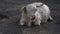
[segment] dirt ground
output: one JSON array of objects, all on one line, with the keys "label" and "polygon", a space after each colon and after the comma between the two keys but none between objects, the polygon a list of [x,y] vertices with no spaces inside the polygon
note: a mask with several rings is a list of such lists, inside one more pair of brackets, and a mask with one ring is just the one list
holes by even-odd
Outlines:
[{"label": "dirt ground", "polygon": [[[33,26],[29,27],[25,26],[20,26],[16,24],[19,24],[20,14],[21,16],[20,8],[25,5],[31,3],[36,2],[40,2],[40,0],[0,0],[0,15],[1,13],[0,18],[0,34],[60,34],[60,0],[43,0],[45,4],[46,4],[50,7],[51,13],[51,15],[55,21],[53,22],[48,22],[45,24],[41,24],[41,26]],[[1,16],[2,15],[4,16]]]}]

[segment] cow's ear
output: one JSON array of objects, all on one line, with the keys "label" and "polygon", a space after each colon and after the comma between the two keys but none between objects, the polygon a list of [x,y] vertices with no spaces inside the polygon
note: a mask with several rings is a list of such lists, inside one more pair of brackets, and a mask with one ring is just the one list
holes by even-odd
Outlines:
[{"label": "cow's ear", "polygon": [[23,7],[22,7],[20,11],[24,13],[28,12],[27,11],[25,6]]},{"label": "cow's ear", "polygon": [[27,11],[26,6],[25,8],[24,6],[23,10],[26,14]]}]

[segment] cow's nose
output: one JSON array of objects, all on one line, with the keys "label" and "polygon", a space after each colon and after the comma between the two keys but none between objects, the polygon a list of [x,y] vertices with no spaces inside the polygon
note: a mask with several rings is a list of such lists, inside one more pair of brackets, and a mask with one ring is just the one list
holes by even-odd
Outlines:
[{"label": "cow's nose", "polygon": [[33,15],[32,18],[33,21],[35,19],[35,15]]}]

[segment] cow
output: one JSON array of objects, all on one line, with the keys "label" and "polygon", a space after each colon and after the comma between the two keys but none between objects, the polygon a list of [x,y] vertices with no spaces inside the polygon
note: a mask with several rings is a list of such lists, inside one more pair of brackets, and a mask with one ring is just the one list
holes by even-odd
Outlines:
[{"label": "cow", "polygon": [[48,6],[46,4],[39,2],[34,2],[36,3],[27,4],[27,5],[22,7],[21,10],[22,14],[21,12],[21,18],[19,24],[19,25],[23,25],[26,24],[27,26],[31,26],[32,22],[34,25],[40,25],[41,22],[45,22],[46,23],[49,18],[49,20],[53,20],[53,19],[50,14],[50,10]]}]

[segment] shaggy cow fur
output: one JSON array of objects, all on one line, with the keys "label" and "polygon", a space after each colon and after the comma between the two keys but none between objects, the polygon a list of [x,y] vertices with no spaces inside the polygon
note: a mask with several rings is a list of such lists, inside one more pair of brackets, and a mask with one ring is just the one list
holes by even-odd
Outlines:
[{"label": "shaggy cow fur", "polygon": [[52,17],[50,15],[50,10],[48,6],[42,3],[38,2],[36,3],[34,3],[26,5],[27,6],[22,7],[21,11],[22,11],[20,22],[20,25],[22,25],[26,24],[27,26],[31,26],[32,22],[34,25],[40,25],[41,22],[45,22],[46,23],[48,19],[52,20]]}]

